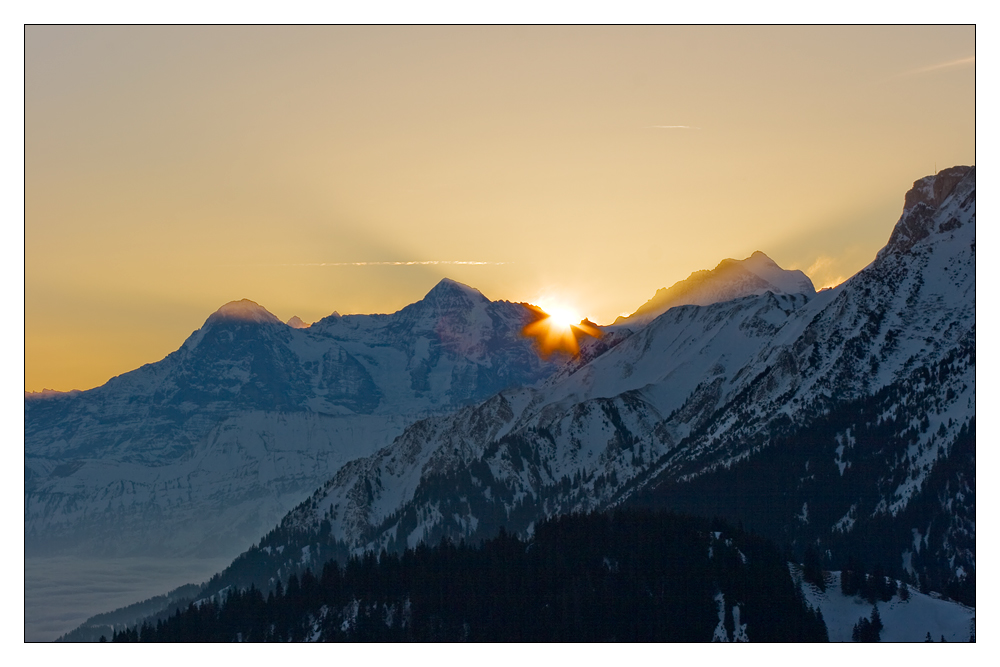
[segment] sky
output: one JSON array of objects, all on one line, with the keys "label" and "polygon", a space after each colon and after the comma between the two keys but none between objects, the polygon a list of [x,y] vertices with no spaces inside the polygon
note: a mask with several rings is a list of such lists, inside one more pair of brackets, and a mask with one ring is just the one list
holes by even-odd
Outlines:
[{"label": "sky", "polygon": [[912,181],[949,166],[975,163],[975,30],[972,26],[839,27],[131,27],[28,26],[25,30],[24,129],[25,390],[86,389],[169,354],[225,302],[248,297],[285,320],[295,315],[310,323],[330,314],[393,312],[419,299],[445,276],[473,286],[490,298],[568,307],[602,325],[636,309],[657,291],[729,257],[741,259],[760,249],[785,268],[804,270],[818,287],[837,284],[867,265],[887,240]]}]

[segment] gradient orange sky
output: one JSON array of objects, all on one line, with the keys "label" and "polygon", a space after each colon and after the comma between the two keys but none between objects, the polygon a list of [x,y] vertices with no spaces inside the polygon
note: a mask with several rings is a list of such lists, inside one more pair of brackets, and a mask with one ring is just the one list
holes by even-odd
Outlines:
[{"label": "gradient orange sky", "polygon": [[[608,323],[690,273],[760,249],[785,268],[802,268],[819,287],[840,282],[868,264],[887,239],[911,182],[946,166],[975,163],[975,29],[959,27],[28,27],[25,38],[25,389],[87,389],[175,350],[222,303],[249,297],[284,320],[296,314],[308,323],[330,314],[392,312],[420,298],[444,275],[473,286],[490,298],[567,305],[596,322]],[[392,265],[387,262],[483,262]]]}]

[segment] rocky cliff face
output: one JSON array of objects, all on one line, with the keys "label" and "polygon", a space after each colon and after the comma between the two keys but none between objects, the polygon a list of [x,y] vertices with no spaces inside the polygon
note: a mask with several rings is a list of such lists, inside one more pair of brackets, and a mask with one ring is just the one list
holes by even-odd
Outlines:
[{"label": "rocky cliff face", "polygon": [[[956,166],[916,181],[912,189],[906,193],[903,214],[896,226],[886,246],[879,254],[892,253],[906,253],[918,242],[935,233],[948,232],[962,225],[961,215],[975,206],[975,167]],[[941,216],[938,211],[948,203],[949,215]]]}]

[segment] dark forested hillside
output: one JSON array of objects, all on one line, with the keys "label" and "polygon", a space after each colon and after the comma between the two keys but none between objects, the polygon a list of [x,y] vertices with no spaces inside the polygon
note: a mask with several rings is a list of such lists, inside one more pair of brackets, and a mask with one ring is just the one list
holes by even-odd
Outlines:
[{"label": "dark forested hillside", "polygon": [[782,554],[769,542],[721,523],[664,513],[621,511],[610,514],[569,515],[543,521],[526,542],[505,532],[477,546],[442,541],[436,548],[422,545],[398,555],[385,552],[351,558],[344,567],[328,560],[317,577],[310,569],[265,593],[255,585],[228,588],[211,598],[200,600],[164,619],[114,633],[113,641],[696,641],[748,639],[755,641],[826,641],[826,630],[821,616],[809,609],[792,581]]},{"label": "dark forested hillside", "polygon": [[[885,387],[872,396],[844,402],[804,425],[782,429],[777,425],[769,435],[772,445],[745,459],[683,483],[654,480],[628,503],[634,506],[721,517],[791,547],[800,560],[808,547],[819,551],[824,569],[845,569],[852,558],[883,568],[886,574],[916,584],[924,592],[937,591],[975,607],[975,416],[954,424],[958,434],[950,444],[944,437],[945,422],[932,434],[927,415],[933,413],[944,395],[940,388],[956,369],[975,363],[974,339],[932,368],[918,368],[904,380]],[[923,485],[914,484],[912,471],[920,461],[927,472]],[[927,457],[927,451],[942,450],[936,457]]]}]

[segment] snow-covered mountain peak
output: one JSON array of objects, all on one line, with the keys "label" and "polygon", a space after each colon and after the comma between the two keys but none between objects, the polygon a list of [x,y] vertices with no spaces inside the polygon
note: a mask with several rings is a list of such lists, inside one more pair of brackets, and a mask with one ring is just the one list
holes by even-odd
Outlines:
[{"label": "snow-covered mountain peak", "polygon": [[[289,326],[297,329],[308,328],[310,325],[301,320],[298,316],[293,316],[285,323]],[[336,313],[333,314],[336,315]]]},{"label": "snow-covered mountain peak", "polygon": [[742,267],[753,273],[785,293],[792,294],[798,293],[813,294],[815,289],[809,277],[800,270],[789,270],[783,269],[767,255],[760,251],[755,251],[750,257],[742,261]]},{"label": "snow-covered mountain peak", "polygon": [[223,321],[229,321],[248,322],[264,324],[281,324],[280,320],[267,310],[255,302],[248,299],[244,299],[237,301],[232,301],[225,304],[208,318],[205,325]]},{"label": "snow-covered mountain peak", "polygon": [[488,303],[489,299],[476,289],[448,278],[442,278],[425,296],[419,303],[429,304],[429,305],[450,307],[457,303],[470,304]]},{"label": "snow-covered mountain peak", "polygon": [[784,270],[763,252],[755,251],[751,256],[742,260],[724,259],[714,269],[696,271],[686,279],[675,283],[672,287],[659,289],[653,297],[628,317],[619,317],[613,324],[643,325],[651,321],[671,308],[683,305],[699,305],[703,306],[752,295],[758,295],[769,291],[776,294],[814,294],[815,290],[811,280],[800,270]]},{"label": "snow-covered mountain peak", "polygon": [[756,265],[778,267],[777,263],[775,262],[767,255],[763,251],[757,250],[751,254],[751,256],[742,261],[748,266],[758,266]]}]

